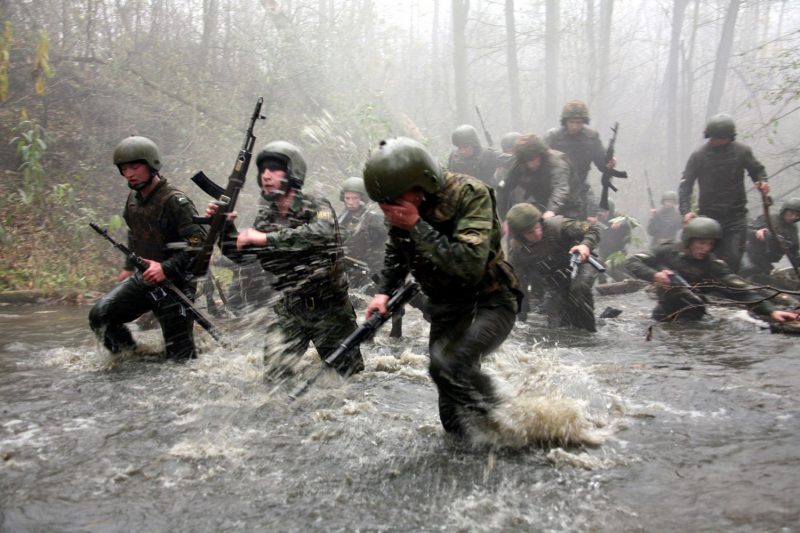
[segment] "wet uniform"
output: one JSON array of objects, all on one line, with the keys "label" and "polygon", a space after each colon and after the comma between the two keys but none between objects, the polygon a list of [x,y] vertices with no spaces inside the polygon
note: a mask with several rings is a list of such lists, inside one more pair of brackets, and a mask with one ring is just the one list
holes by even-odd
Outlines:
[{"label": "wet uniform", "polygon": [[574,172],[570,163],[564,154],[553,150],[549,150],[546,154],[542,156],[541,165],[537,170],[532,171],[524,164],[520,164],[514,161],[506,177],[504,187],[498,191],[498,211],[501,217],[505,216],[510,207],[518,203],[527,202],[533,204],[543,212],[551,211],[557,214],[561,214],[570,207],[570,183],[574,182]]},{"label": "wet uniform", "polygon": [[[339,219],[339,226],[344,244],[347,268],[351,289],[362,289],[372,284],[371,274],[379,274],[383,261],[383,254],[386,238],[386,228],[381,211],[374,206],[367,206],[362,204],[356,213],[345,208]],[[366,269],[356,262],[366,263]]]},{"label": "wet uniform", "polygon": [[498,152],[491,148],[487,148],[473,145],[475,152],[473,156],[469,158],[465,158],[461,156],[455,151],[451,152],[448,159],[447,168],[450,172],[469,175],[477,178],[489,186],[494,187],[495,183],[494,177],[498,164]]},{"label": "wet uniform", "polygon": [[607,165],[606,154],[598,133],[594,130],[584,125],[577,134],[569,134],[566,127],[561,127],[550,129],[544,139],[549,148],[564,153],[570,162],[574,171],[570,185],[570,199],[568,208],[561,215],[581,220],[585,220],[589,214],[593,214],[594,208],[597,204],[597,200],[588,181],[588,176],[592,163],[602,173]]},{"label": "wet uniform", "polygon": [[[747,264],[743,269],[742,274],[758,283],[783,285],[781,288],[797,290],[797,283],[786,284],[786,280],[778,280],[770,277],[773,267],[773,263],[778,263],[786,254],[786,250],[794,260],[796,264],[800,264],[800,246],[798,240],[798,231],[795,223],[788,223],[784,220],[782,214],[777,215],[771,215],[772,226],[778,234],[777,238],[769,229],[763,214],[755,219],[748,229],[747,254]],[[767,227],[767,234],[764,242],[756,237],[756,231]]]},{"label": "wet uniform", "polygon": [[647,232],[651,237],[650,247],[654,248],[661,243],[674,240],[677,232],[681,230],[683,226],[683,220],[679,211],[674,207],[662,207],[648,220]]}]

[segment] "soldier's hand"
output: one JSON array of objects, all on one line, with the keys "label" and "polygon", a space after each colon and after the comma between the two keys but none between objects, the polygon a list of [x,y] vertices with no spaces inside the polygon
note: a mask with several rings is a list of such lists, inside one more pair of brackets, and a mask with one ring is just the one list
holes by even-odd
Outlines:
[{"label": "soldier's hand", "polygon": [[401,199],[396,199],[394,203],[381,203],[379,204],[389,224],[404,230],[410,230],[416,224],[419,219],[419,212],[417,206],[407,200]]},{"label": "soldier's hand", "polygon": [[654,274],[653,279],[655,282],[663,286],[667,287],[671,285],[671,277],[670,277],[673,273],[670,269],[665,269]]},{"label": "soldier's hand", "polygon": [[770,190],[769,186],[767,182],[762,180],[760,180],[755,183],[755,187],[763,194],[769,194]]},{"label": "soldier's hand", "polygon": [[616,167],[617,162],[616,158],[612,158],[607,162],[606,167],[608,169],[612,169]]},{"label": "soldier's hand", "polygon": [[545,219],[555,216],[555,213],[551,210],[547,210],[549,211],[545,211],[542,215],[542,218]]},{"label": "soldier's hand", "polygon": [[366,319],[368,319],[376,312],[383,316],[388,315],[388,311],[386,305],[389,300],[389,296],[384,294],[376,294],[371,301],[368,306],[366,310]]},{"label": "soldier's hand", "polygon": [[653,208],[651,209],[650,210],[650,216],[653,217],[657,214],[657,209]]},{"label": "soldier's hand", "polygon": [[254,229],[255,228],[248,228],[241,231],[237,237],[236,245],[238,251],[248,246],[265,246],[267,243],[267,234]]},{"label": "soldier's hand", "polygon": [[800,313],[789,311],[776,310],[771,313],[770,316],[771,319],[777,322],[796,321],[800,320]]},{"label": "soldier's hand", "polygon": [[133,271],[122,269],[124,270],[121,270],[118,276],[118,282],[121,282],[130,277],[133,275]]},{"label": "soldier's hand", "polygon": [[144,271],[142,275],[145,281],[150,284],[154,285],[163,282],[166,278],[162,266],[160,262],[149,260],[145,260],[148,261],[148,268]]},{"label": "soldier's hand", "polygon": [[591,252],[588,246],[584,244],[580,244],[570,248],[569,253],[572,254],[576,252],[580,254],[581,261],[586,262]]},{"label": "soldier's hand", "polygon": [[766,240],[767,232],[767,228],[758,229],[755,233],[756,238],[759,240],[764,241]]},{"label": "soldier's hand", "polygon": [[[205,217],[213,217],[218,213],[220,208],[220,204],[215,201],[211,201],[213,202],[209,202],[205,210]],[[233,211],[227,215],[227,220],[234,221],[238,216],[237,212]]]},{"label": "soldier's hand", "polygon": [[698,216],[695,212],[689,212],[684,215],[683,220],[684,224],[686,224],[690,221]]}]

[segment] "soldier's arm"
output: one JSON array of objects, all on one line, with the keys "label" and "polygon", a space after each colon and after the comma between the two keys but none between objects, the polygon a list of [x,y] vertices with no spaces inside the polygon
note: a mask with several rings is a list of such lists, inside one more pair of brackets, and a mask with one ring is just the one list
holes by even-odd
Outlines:
[{"label": "soldier's arm", "polygon": [[[570,183],[574,181],[572,178],[574,174],[571,164],[567,161],[566,157],[553,158],[553,162],[551,175],[552,183],[552,191],[548,200],[547,210],[552,211],[557,214],[561,214],[570,196]],[[575,194],[579,194],[576,190]]]},{"label": "soldier's arm", "polygon": [[755,183],[761,180],[766,180],[766,174],[765,167],[756,158],[753,153],[751,148],[745,146],[744,149],[744,161],[743,159],[744,166],[753,182]]},{"label": "soldier's arm", "polygon": [[592,252],[596,248],[600,241],[600,229],[598,225],[592,223],[579,221],[570,219],[565,219],[563,230],[570,238],[574,242],[587,246]]},{"label": "soldier's arm", "polygon": [[170,223],[176,225],[179,238],[195,250],[180,249],[168,259],[162,262],[161,266],[165,276],[172,281],[182,280],[185,276],[198,247],[202,245],[207,235],[206,229],[201,225],[194,222],[194,218],[197,214],[194,204],[183,194],[172,197],[168,202],[168,209],[171,214]]},{"label": "soldier's arm", "polygon": [[598,134],[593,140],[591,144],[591,153],[592,161],[596,167],[601,173],[605,171],[608,162],[606,159],[606,151]]},{"label": "soldier's arm", "polygon": [[679,186],[679,208],[681,215],[685,215],[691,211],[691,197],[695,182],[697,178],[699,168],[696,154],[692,154],[686,164]]},{"label": "soldier's arm", "polygon": [[470,285],[477,284],[483,276],[490,251],[491,235],[495,215],[493,202],[488,188],[484,187],[473,188],[470,184],[462,193],[456,215],[456,226],[451,237],[442,234],[421,218],[410,231],[410,237],[419,253],[436,265],[440,270]]},{"label": "soldier's arm", "polygon": [[647,281],[655,281],[654,277],[656,273],[667,268],[661,257],[663,251],[669,245],[660,245],[654,251],[637,253],[627,258],[624,264],[625,268],[638,278]]},{"label": "soldier's arm", "polygon": [[721,260],[714,260],[711,269],[712,278],[720,282],[720,287],[715,287],[712,292],[719,294],[729,299],[747,304],[749,309],[760,315],[768,316],[777,309],[776,305],[766,298],[775,295],[773,290],[751,288],[752,285],[731,271],[729,267]]},{"label": "soldier's arm", "polygon": [[405,279],[409,272],[409,268],[404,257],[401,252],[397,241],[398,237],[395,233],[400,230],[393,229],[389,233],[386,243],[384,253],[384,264],[381,272],[380,293],[388,295],[398,288]]},{"label": "soldier's arm", "polygon": [[293,228],[285,228],[266,234],[267,240],[266,244],[259,253],[259,259],[271,259],[276,254],[280,254],[282,258],[289,258],[294,253],[300,253],[304,254],[311,250],[326,251],[337,245],[337,228],[334,211],[327,202],[321,202],[316,205],[316,212],[309,222]]}]

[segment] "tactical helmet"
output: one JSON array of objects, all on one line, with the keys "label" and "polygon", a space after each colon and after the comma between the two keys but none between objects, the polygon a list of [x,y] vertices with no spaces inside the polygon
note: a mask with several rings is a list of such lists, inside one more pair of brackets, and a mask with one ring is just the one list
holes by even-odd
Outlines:
[{"label": "tactical helmet", "polygon": [[664,201],[672,201],[673,203],[677,203],[678,201],[678,196],[676,192],[674,191],[666,191],[662,194],[661,201],[662,205]]},{"label": "tactical helmet", "polygon": [[513,235],[520,235],[534,228],[540,221],[542,217],[541,211],[533,205],[529,203],[519,203],[510,208],[506,215],[506,219],[509,230]]},{"label": "tactical helmet", "polygon": [[781,207],[781,213],[787,210],[791,210],[800,213],[800,198],[795,197],[784,201]]},{"label": "tactical helmet", "polygon": [[510,152],[512,149],[515,142],[522,134],[518,132],[510,132],[502,136],[501,142],[501,149],[505,152]]},{"label": "tactical helmet", "polygon": [[132,136],[124,139],[115,147],[113,154],[113,163],[121,170],[120,166],[125,163],[130,163],[138,161],[145,161],[153,171],[159,171],[162,166],[161,160],[158,148],[154,142],[148,138],[140,136]]},{"label": "tactical helmet", "polygon": [[343,182],[340,193],[340,201],[344,201],[344,194],[347,192],[358,193],[360,196],[362,201],[365,201],[368,197],[366,189],[364,184],[364,180],[360,177],[355,176],[348,178]]},{"label": "tactical helmet", "polygon": [[363,173],[365,187],[369,196],[373,201],[380,202],[389,201],[416,187],[421,187],[426,193],[434,193],[440,190],[445,182],[441,167],[420,143],[412,139],[404,137],[398,137],[381,141],[378,148],[372,152],[365,165]]},{"label": "tactical helmet", "polygon": [[570,100],[564,106],[561,115],[561,125],[565,126],[568,120],[574,118],[578,118],[582,120],[584,124],[589,124],[590,120],[589,111],[587,106],[583,101],[577,100]]},{"label": "tactical helmet", "polygon": [[261,174],[267,161],[270,160],[278,161],[285,165],[290,187],[298,190],[302,188],[306,175],[307,166],[302,153],[297,147],[290,143],[285,141],[273,141],[266,145],[257,156],[256,163],[258,170],[257,182],[261,188]]},{"label": "tactical helmet", "polygon": [[478,148],[481,146],[477,130],[472,126],[467,124],[463,124],[454,129],[451,136],[453,146],[458,146],[469,145]]},{"label": "tactical helmet", "polygon": [[716,114],[708,122],[704,131],[705,138],[729,138],[734,139],[736,136],[736,132],[735,123],[731,116],[724,114]]},{"label": "tactical helmet", "polygon": [[515,142],[513,148],[513,154],[521,164],[532,160],[538,156],[542,156],[548,152],[548,148],[544,141],[534,134],[527,134],[519,137]]},{"label": "tactical helmet", "polygon": [[686,248],[692,239],[709,239],[720,240],[722,233],[722,229],[720,224],[712,218],[700,216],[693,219],[683,228],[682,235],[682,242]]}]

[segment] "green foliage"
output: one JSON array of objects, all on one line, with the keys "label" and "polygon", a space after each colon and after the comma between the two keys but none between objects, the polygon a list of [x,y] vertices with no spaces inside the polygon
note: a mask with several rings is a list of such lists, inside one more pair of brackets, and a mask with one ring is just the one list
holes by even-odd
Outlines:
[{"label": "green foliage", "polygon": [[39,32],[36,48],[36,52],[34,60],[34,68],[33,75],[35,79],[35,90],[38,95],[43,95],[45,92],[45,79],[53,77],[53,72],[49,60],[49,37],[47,32]]},{"label": "green foliage", "polygon": [[5,21],[3,33],[0,37],[0,102],[6,101],[7,97],[9,69],[10,69],[10,52],[14,42],[12,29],[12,25],[10,21]]},{"label": "green foliage", "polygon": [[623,266],[626,259],[626,255],[625,252],[620,250],[609,255],[605,260],[606,266],[609,270],[617,268]]},{"label": "green foliage", "polygon": [[26,205],[41,205],[43,198],[42,194],[45,182],[45,175],[41,160],[47,150],[47,145],[45,141],[45,130],[33,120],[28,120],[23,113],[23,118],[15,130],[18,135],[12,139],[11,143],[16,145],[16,150],[22,162],[19,168],[23,174],[24,189],[19,191],[21,201]]}]

